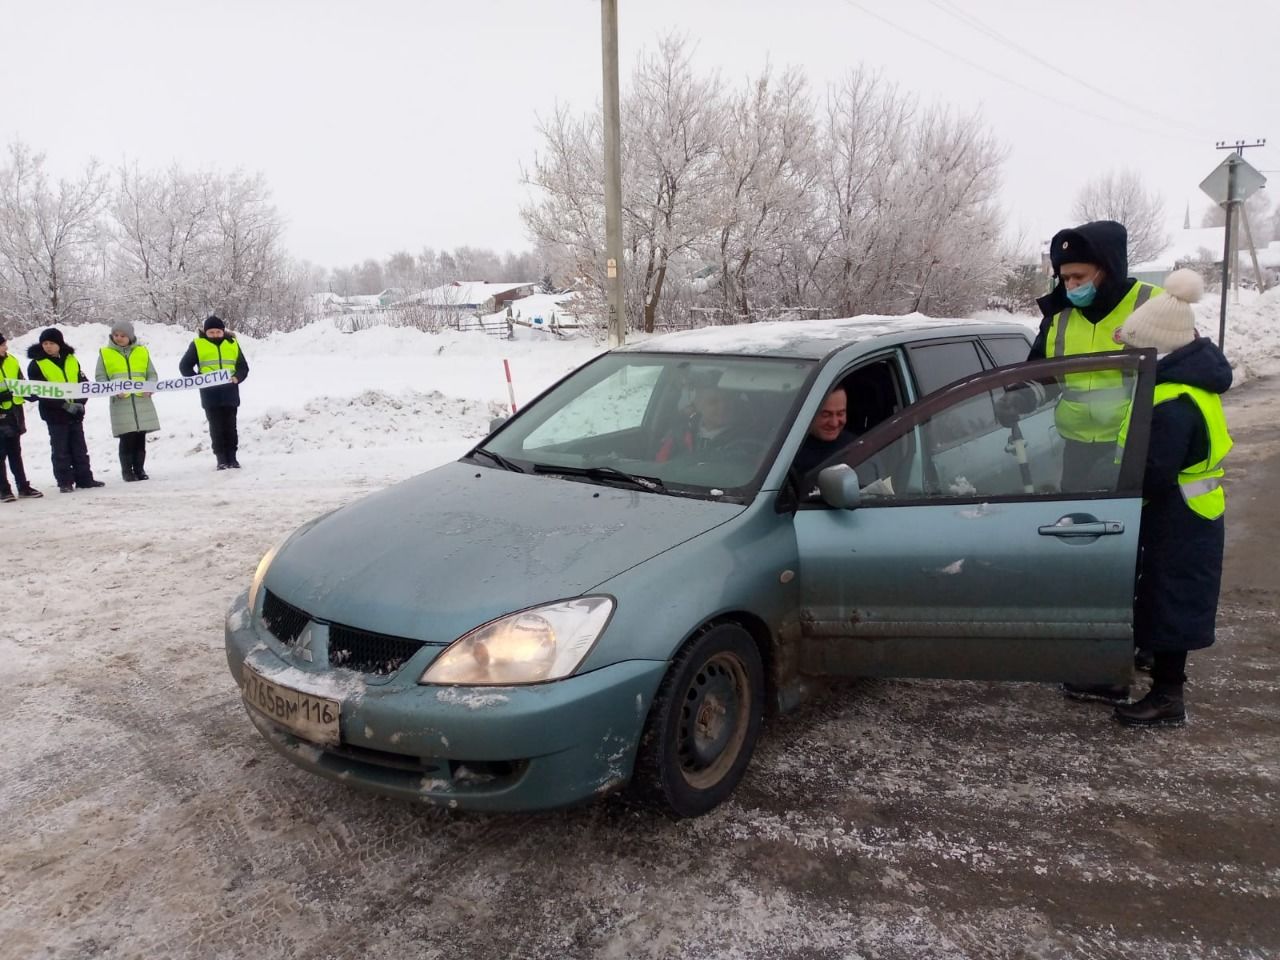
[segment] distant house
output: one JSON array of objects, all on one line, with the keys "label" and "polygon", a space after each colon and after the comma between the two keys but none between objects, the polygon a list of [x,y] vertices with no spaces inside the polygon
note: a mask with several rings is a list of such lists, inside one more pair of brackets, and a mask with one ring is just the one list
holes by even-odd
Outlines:
[{"label": "distant house", "polygon": [[390,288],[378,294],[344,296],[328,291],[311,295],[310,300],[311,312],[322,315],[359,313],[386,307],[400,299],[403,293],[397,288]]},{"label": "distant house", "polygon": [[535,282],[510,282],[456,281],[449,284],[432,288],[399,300],[398,305],[421,305],[469,314],[487,314],[496,312],[512,302],[532,294],[537,286]]},{"label": "distant house", "polygon": [[1218,265],[1222,263],[1226,228],[1220,227],[1186,228],[1175,232],[1170,244],[1160,256],[1153,260],[1142,264],[1130,265],[1130,275],[1137,280],[1155,284],[1161,284],[1168,273],[1180,266],[1192,264],[1207,265]]}]

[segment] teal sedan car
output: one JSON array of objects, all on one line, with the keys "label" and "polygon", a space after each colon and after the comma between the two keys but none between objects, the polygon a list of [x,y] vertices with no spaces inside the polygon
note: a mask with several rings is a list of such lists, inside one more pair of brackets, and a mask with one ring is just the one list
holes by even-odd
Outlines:
[{"label": "teal sedan car", "polygon": [[[1132,598],[1155,355],[1131,351],[1027,363],[1028,335],[1022,327],[905,318],[776,323],[669,334],[603,354],[566,376],[461,458],[306,523],[269,552],[226,618],[227,659],[253,726],[287,759],[316,774],[395,797],[471,810],[530,810],[574,804],[625,787],[677,816],[701,815],[729,796],[746,771],[765,719],[795,706],[825,678],[871,676],[1106,682],[1126,679],[1132,660]],[[1089,477],[1064,488],[1057,405],[1090,382],[1107,416],[1128,419],[1124,446],[1108,448]],[[1009,427],[1000,395],[1022,390],[1021,419]]]}]

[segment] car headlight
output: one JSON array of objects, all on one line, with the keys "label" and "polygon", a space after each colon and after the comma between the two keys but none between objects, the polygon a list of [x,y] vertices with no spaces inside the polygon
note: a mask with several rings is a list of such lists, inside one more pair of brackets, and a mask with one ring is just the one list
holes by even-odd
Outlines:
[{"label": "car headlight", "polygon": [[454,642],[425,671],[419,682],[426,684],[503,685],[527,684],[560,679],[573,673],[585,658],[606,626],[615,605],[610,597],[596,596],[563,601],[517,612],[476,628]]},{"label": "car headlight", "polygon": [[251,615],[255,614],[258,608],[257,603],[263,581],[272,561],[280,550],[292,536],[292,531],[273,545],[262,557],[254,573],[248,593],[248,609]]},{"label": "car headlight", "polygon": [[282,549],[295,537],[307,531],[321,520],[335,512],[335,508],[308,521],[299,527],[280,538],[262,557],[256,569],[250,585],[248,596],[248,608],[251,616],[256,613],[258,596],[267,572],[272,562]]}]

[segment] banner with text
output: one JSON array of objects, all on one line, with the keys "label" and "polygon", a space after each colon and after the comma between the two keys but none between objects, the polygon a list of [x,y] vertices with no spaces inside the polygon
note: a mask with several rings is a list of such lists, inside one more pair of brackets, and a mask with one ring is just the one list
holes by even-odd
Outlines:
[{"label": "banner with text", "polygon": [[232,379],[231,371],[224,370],[206,374],[160,380],[117,380],[106,382],[88,382],[66,383],[40,381],[0,379],[0,392],[7,391],[25,399],[42,400],[77,400],[116,396],[133,393],[163,393],[205,388],[230,383]]}]

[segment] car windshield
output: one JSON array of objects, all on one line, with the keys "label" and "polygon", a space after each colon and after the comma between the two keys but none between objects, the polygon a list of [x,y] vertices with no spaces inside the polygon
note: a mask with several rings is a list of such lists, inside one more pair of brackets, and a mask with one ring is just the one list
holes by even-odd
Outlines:
[{"label": "car windshield", "polygon": [[792,424],[812,362],[787,359],[628,353],[609,353],[570,375],[472,453],[475,462],[492,468],[554,474],[609,485],[628,486],[657,493],[732,498],[749,496],[760,482],[785,425]]}]

